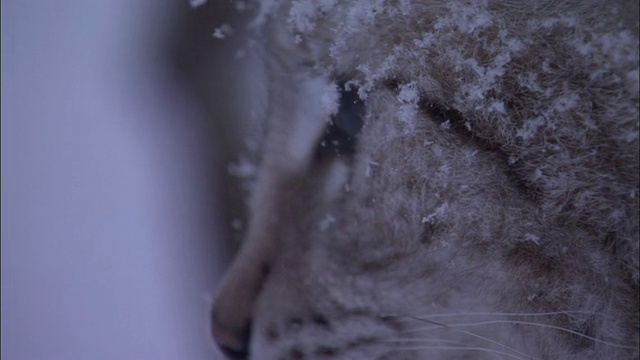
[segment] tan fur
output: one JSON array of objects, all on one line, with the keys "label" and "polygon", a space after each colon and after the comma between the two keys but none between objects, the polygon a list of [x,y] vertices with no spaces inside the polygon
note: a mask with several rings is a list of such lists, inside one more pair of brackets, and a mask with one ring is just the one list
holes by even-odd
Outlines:
[{"label": "tan fur", "polygon": [[[249,359],[632,359],[638,357],[638,3],[634,1],[391,1],[275,1],[264,1],[254,24],[265,36],[269,99],[268,130],[251,203],[251,221],[243,248],[223,282],[213,310],[216,337],[226,346],[239,348],[237,334],[251,327]],[[327,120],[337,109],[331,105],[338,79],[358,87],[367,111],[354,158],[315,160],[312,155]],[[446,115],[438,120],[435,108]]]}]

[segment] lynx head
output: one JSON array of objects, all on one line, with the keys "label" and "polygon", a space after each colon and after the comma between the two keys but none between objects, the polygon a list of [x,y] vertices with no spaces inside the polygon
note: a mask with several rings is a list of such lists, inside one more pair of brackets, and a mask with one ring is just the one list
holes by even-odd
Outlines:
[{"label": "lynx head", "polygon": [[268,75],[269,108],[262,158],[250,201],[250,222],[243,245],[224,280],[213,307],[213,336],[231,359],[630,359],[638,355],[638,2],[560,1],[276,1],[264,1],[255,23],[263,32]]}]

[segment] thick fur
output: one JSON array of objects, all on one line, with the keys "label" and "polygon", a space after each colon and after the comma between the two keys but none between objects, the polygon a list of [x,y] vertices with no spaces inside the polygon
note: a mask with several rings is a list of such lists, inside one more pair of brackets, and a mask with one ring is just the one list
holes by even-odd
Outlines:
[{"label": "thick fur", "polygon": [[[262,159],[251,201],[251,221],[243,247],[222,285],[213,310],[218,339],[250,328],[249,359],[632,359],[638,357],[638,184],[639,180],[638,1],[454,1],[427,0],[263,1],[254,24],[263,33],[269,95],[268,124]],[[337,82],[358,88],[365,105],[364,125],[353,156],[317,160],[313,154],[328,118],[336,111]]]}]

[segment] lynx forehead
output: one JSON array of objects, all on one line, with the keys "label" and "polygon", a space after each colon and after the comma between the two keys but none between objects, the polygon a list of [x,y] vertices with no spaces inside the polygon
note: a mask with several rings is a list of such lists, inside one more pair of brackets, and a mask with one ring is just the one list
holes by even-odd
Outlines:
[{"label": "lynx forehead", "polygon": [[638,357],[639,230],[638,225],[639,140],[638,1],[619,0],[611,2],[587,1],[299,0],[267,0],[260,2],[253,25],[262,37],[269,103],[263,151],[250,202],[250,222],[244,243],[221,285],[212,310],[213,336],[230,359],[632,359]]}]

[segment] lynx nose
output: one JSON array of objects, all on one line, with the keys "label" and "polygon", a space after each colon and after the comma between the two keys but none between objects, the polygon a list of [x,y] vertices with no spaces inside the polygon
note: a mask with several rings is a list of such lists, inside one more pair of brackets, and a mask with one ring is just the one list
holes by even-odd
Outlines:
[{"label": "lynx nose", "polygon": [[211,315],[211,329],[214,340],[227,357],[232,360],[242,360],[249,358],[249,343],[253,309],[263,283],[268,273],[270,256],[273,248],[272,243],[264,236],[249,236],[223,279],[213,304]]},{"label": "lynx nose", "polygon": [[236,360],[247,359],[252,318],[254,304],[266,275],[265,266],[260,266],[262,260],[248,254],[245,247],[232,265],[228,273],[226,274],[213,305],[211,316],[211,329],[214,340],[229,359]]},{"label": "lynx nose", "polygon": [[212,334],[215,341],[222,352],[229,360],[246,360],[248,356],[249,328],[241,329],[233,329],[227,328],[218,321],[214,315],[212,318]]},{"label": "lynx nose", "polygon": [[291,188],[278,177],[269,174],[267,163],[269,158],[264,158],[262,166],[262,170],[258,176],[259,180],[253,190],[249,228],[243,244],[219,286],[212,308],[212,336],[223,352],[232,360],[249,358],[250,330],[254,311],[254,307],[274,259],[278,241],[278,211],[276,207],[283,191]]}]

